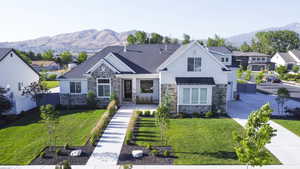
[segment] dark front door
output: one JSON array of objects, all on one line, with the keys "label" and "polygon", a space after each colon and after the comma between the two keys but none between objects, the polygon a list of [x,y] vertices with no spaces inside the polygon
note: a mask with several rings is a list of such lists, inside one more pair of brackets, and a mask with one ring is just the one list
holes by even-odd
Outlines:
[{"label": "dark front door", "polygon": [[132,81],[130,80],[124,80],[124,98],[127,100],[131,100],[132,98]]}]

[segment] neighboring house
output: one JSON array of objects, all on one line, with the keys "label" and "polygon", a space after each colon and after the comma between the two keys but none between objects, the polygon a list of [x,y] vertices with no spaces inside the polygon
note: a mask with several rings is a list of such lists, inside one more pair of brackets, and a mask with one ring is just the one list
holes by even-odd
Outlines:
[{"label": "neighboring house", "polygon": [[233,64],[239,65],[250,70],[255,71],[268,70],[272,70],[274,66],[273,65],[271,62],[271,56],[266,54],[255,52],[249,52],[233,51],[232,55],[233,59]]},{"label": "neighboring house", "polygon": [[106,47],[95,55],[91,57],[86,61],[60,77],[60,103],[64,105],[85,105],[88,91],[92,91],[96,93],[99,106],[105,106],[109,101],[110,95],[115,92],[121,104],[134,103],[132,104],[145,103],[153,103],[157,104],[161,102],[166,95],[170,97],[172,112],[183,112],[187,113],[200,112],[206,112],[212,110],[216,110],[226,111],[226,105],[228,101],[233,99],[236,92],[236,84],[235,69],[227,67],[221,62],[206,48],[195,42],[186,45],[168,44],[169,45],[159,44],[131,45],[126,47],[120,46],[114,46]]},{"label": "neighboring house", "polygon": [[231,66],[232,64],[232,53],[228,48],[221,46],[223,47],[208,47],[209,52],[213,54],[216,58],[217,57],[219,61],[223,63],[223,64],[227,66]]},{"label": "neighboring house", "polygon": [[286,66],[287,66],[288,70],[291,70],[294,65],[300,65],[300,50],[292,50],[285,53],[282,53],[278,52],[272,57],[271,62],[275,63],[276,66],[281,66],[279,65]]},{"label": "neighboring house", "polygon": [[22,111],[26,111],[35,107],[36,107],[36,103],[32,99],[31,97],[26,96],[22,96],[22,89],[27,86],[31,83],[39,80],[39,73],[35,70],[28,64],[18,55],[14,49],[10,48],[0,48],[0,86],[6,88],[8,91],[8,95],[14,106],[13,109],[7,114],[18,114]]},{"label": "neighboring house", "polygon": [[39,72],[43,70],[49,71],[58,70],[60,69],[60,65],[53,61],[37,60],[39,61],[32,61],[31,65],[35,70]]}]

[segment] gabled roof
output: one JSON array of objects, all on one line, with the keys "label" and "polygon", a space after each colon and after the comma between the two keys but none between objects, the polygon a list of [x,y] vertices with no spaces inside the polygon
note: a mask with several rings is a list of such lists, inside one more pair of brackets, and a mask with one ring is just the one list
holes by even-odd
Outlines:
[{"label": "gabled roof", "polygon": [[257,52],[247,52],[237,51],[233,51],[232,54],[232,56],[237,56],[252,57],[272,57],[269,55]]},{"label": "gabled roof", "polygon": [[297,61],[292,57],[292,55],[291,57],[289,53],[282,53],[278,52],[277,54],[281,56],[283,60],[287,63],[291,63],[292,62],[293,63]]},{"label": "gabled roof", "polygon": [[[172,54],[181,46],[178,44],[167,44],[169,45],[161,44],[141,44],[139,45],[130,45],[126,47],[126,51],[124,50],[124,46],[110,46],[105,48],[91,57],[83,63],[74,68],[70,71],[61,76],[60,78],[85,78],[84,74],[91,68],[100,60],[102,59],[110,53],[112,53],[133,70],[138,74],[151,73],[156,73],[156,68],[160,65]],[[126,73],[125,71],[120,73]]]},{"label": "gabled roof", "polygon": [[3,58],[4,60],[5,55],[6,57],[8,53],[14,49],[11,48],[0,48],[0,62]]},{"label": "gabled roof", "polygon": [[295,56],[300,60],[300,50],[293,50],[291,51],[294,55]]},{"label": "gabled roof", "polygon": [[213,53],[213,52],[217,52],[223,54],[232,54],[232,53],[229,49],[224,46],[219,46],[221,47],[208,47],[208,50]]},{"label": "gabled roof", "polygon": [[180,85],[180,84],[183,85],[201,84],[202,85],[215,85],[214,79],[211,77],[176,77],[176,83]]}]

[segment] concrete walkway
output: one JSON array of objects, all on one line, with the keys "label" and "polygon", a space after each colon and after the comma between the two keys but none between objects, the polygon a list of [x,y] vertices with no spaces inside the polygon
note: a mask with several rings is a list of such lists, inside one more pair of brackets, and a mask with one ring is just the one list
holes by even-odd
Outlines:
[{"label": "concrete walkway", "polygon": [[126,105],[121,107],[112,119],[107,127],[90,158],[87,163],[87,165],[93,166],[102,165],[116,165],[118,160],[118,159],[122,146],[126,133],[127,127],[131,117],[134,110],[149,110],[153,111],[155,110],[157,106],[155,105]]},{"label": "concrete walkway", "polygon": [[[296,135],[280,125],[272,121],[270,121],[271,126],[277,130],[277,136],[273,137],[271,143],[265,147],[272,153],[285,165],[300,165],[299,152],[300,154],[300,137]],[[275,100],[275,96],[256,93],[258,94],[241,94],[241,101],[235,101],[230,103],[229,108],[229,115],[236,121],[243,126],[246,124],[248,115],[253,111],[257,109],[266,103],[269,102],[276,115],[277,113],[277,105]],[[288,106],[291,107],[300,106],[300,102],[295,101],[291,100],[288,102]]]}]

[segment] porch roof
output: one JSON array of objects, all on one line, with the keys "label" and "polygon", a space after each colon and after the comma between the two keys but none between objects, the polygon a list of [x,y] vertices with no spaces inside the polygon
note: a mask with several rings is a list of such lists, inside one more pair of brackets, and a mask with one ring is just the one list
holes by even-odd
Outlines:
[{"label": "porch roof", "polygon": [[211,77],[176,77],[176,83],[179,85],[191,85],[195,84],[202,85],[215,85],[214,79]]}]

